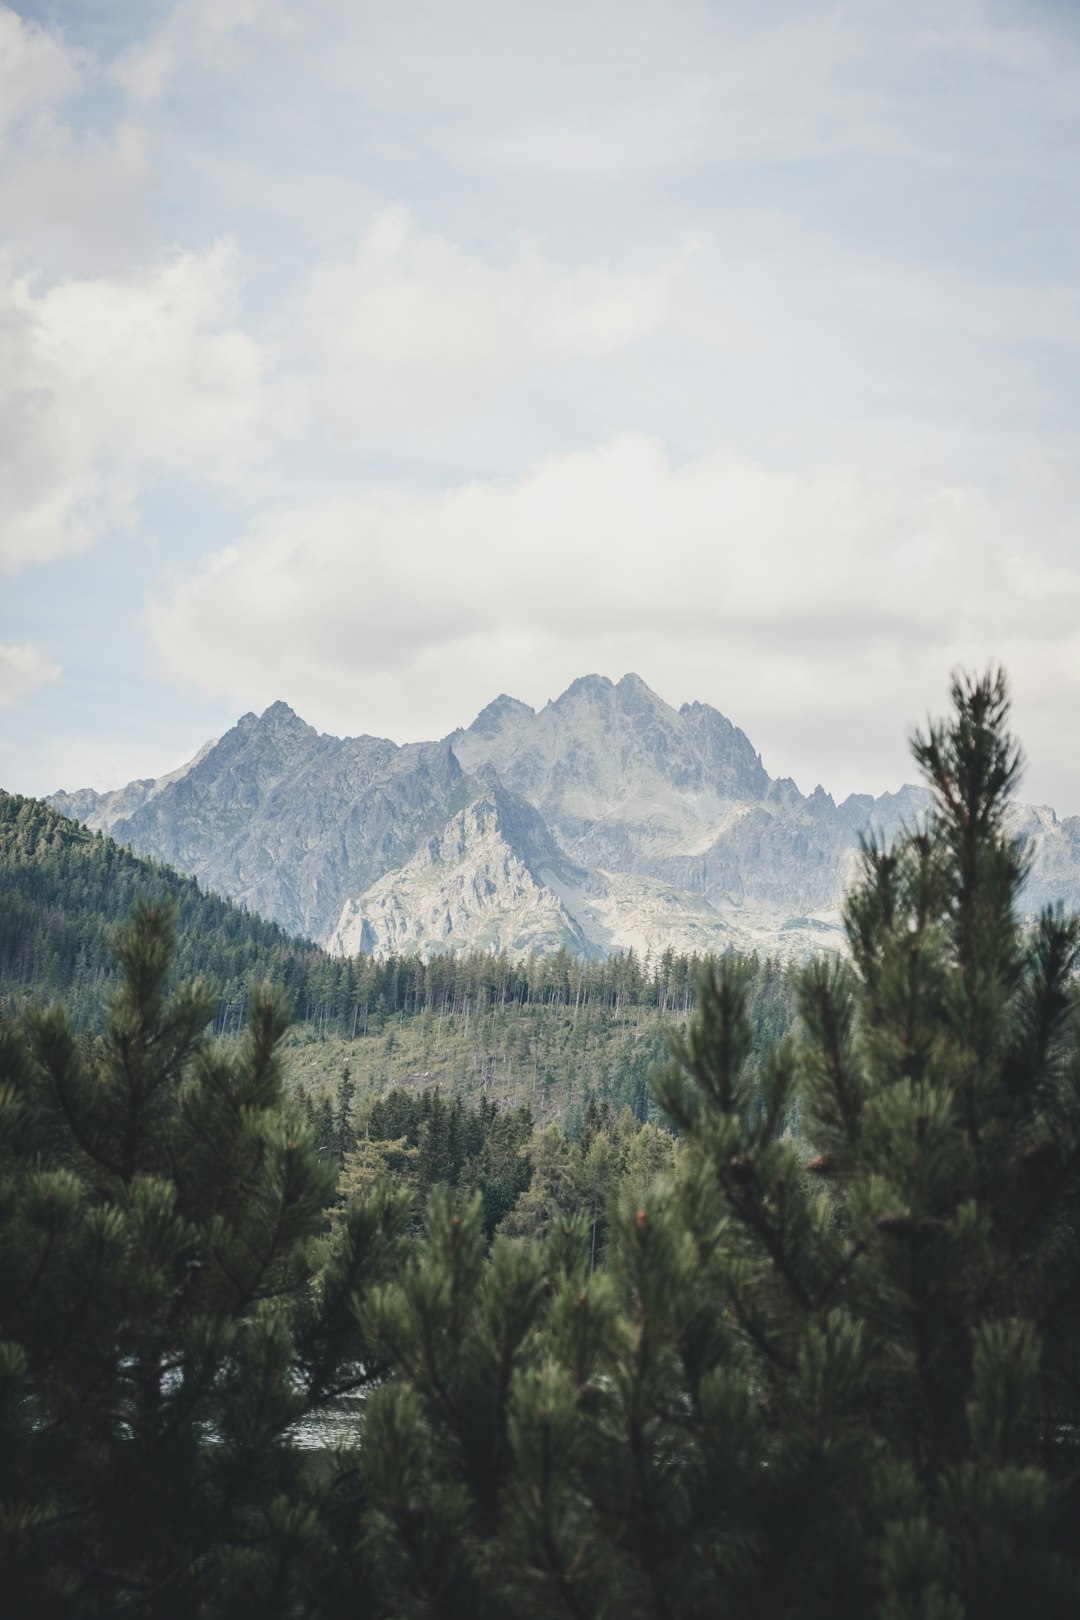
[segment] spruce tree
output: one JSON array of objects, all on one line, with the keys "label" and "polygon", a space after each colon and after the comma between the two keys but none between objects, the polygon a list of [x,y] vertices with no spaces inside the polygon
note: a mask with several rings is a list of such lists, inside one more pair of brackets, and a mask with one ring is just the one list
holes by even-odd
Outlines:
[{"label": "spruce tree", "polygon": [[688,1035],[654,1085],[655,1100],[683,1138],[675,1175],[611,1212],[605,1263],[591,1272],[588,1222],[554,1216],[541,1246],[500,1242],[485,1262],[478,1208],[437,1201],[428,1213],[428,1237],[401,1279],[372,1295],[360,1318],[393,1372],[372,1398],[363,1457],[377,1510],[359,1532],[395,1616],[752,1617],[756,1620],[1000,1620],[1075,1614],[1080,1599],[1080,1075],[1076,994],[1077,922],[1051,913],[1022,922],[1023,857],[1004,831],[1004,807],[1021,770],[1001,674],[954,681],[952,716],[915,737],[914,753],[934,797],[931,816],[888,849],[870,841],[845,916],[849,956],[812,961],[799,978],[800,1031],[756,1054],[745,965],[726,957],[706,970]]},{"label": "spruce tree", "polygon": [[[335,1561],[327,1511],[340,1484],[334,1464],[314,1470],[293,1439],[304,1417],[370,1379],[379,1369],[348,1304],[390,1271],[407,1213],[388,1191],[353,1206],[324,1240],[324,1208],[334,1189],[301,1110],[284,1099],[277,1047],[289,1014],[274,992],[251,995],[246,1036],[225,1046],[206,1039],[218,996],[202,984],[166,987],[175,944],[172,911],[143,904],[118,940],[122,982],[109,1001],[102,1036],[78,1038],[61,1006],[0,1026],[0,1586],[6,1613],[43,1620],[53,1616],[243,1617],[317,1612],[325,1589],[351,1582]],[[361,1577],[351,1606],[360,1615],[368,1588]]]}]

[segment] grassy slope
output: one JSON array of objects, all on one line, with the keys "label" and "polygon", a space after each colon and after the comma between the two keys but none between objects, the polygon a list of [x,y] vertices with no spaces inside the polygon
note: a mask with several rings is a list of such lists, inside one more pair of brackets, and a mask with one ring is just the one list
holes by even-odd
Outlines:
[{"label": "grassy slope", "polygon": [[397,1085],[419,1088],[437,1086],[448,1093],[483,1094],[501,1106],[527,1103],[541,1124],[560,1118],[573,1126],[591,1093],[644,1117],[647,1070],[665,1057],[672,1018],[654,1008],[639,1007],[620,1012],[602,1009],[510,1005],[490,1008],[480,1015],[423,1013],[389,1020],[383,1028],[349,1040],[336,1037],[320,1038],[311,1026],[296,1026],[288,1038],[287,1055],[291,1076],[315,1096],[336,1088],[346,1063],[357,1089],[357,1101]]}]

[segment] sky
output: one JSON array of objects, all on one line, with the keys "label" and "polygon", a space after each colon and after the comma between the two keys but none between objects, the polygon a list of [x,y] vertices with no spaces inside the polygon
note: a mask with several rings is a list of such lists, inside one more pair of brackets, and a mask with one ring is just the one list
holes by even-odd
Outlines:
[{"label": "sky", "polygon": [[0,3],[0,787],[33,795],[162,774],[249,712],[282,698],[319,730],[411,740],[445,735],[503,691],[539,707],[581,674],[638,672],[667,702],[709,701],[747,732],[771,773],[834,793],[883,792],[911,779],[911,727],[945,710],[951,670],[1004,663],[1028,766],[1022,797],[1080,814],[1080,12],[1073,0],[792,0],[76,0]]}]

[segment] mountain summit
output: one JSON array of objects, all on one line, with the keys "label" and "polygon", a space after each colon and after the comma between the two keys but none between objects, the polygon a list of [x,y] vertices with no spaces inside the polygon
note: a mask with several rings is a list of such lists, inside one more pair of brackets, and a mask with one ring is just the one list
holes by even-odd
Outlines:
[{"label": "mountain summit", "polygon": [[[370,736],[338,738],[319,733],[282,701],[244,717],[177,771],[101,794],[88,790],[53,795],[55,809],[198,877],[203,883],[338,951],[434,951],[478,947],[513,951],[703,950],[757,945],[789,951],[839,940],[839,907],[857,866],[859,836],[870,829],[888,837],[926,812],[926,794],[911,785],[879,798],[853,794],[838,807],[822,786],[805,798],[790,779],[772,780],[747,735],[711,705],[695,701],[671,708],[635,673],[617,680],[586,674],[538,711],[504,692],[443,741],[405,745]],[[1049,901],[1080,908],[1080,817],[1060,822],[1048,808],[1013,807],[1014,831],[1028,846],[1032,865],[1026,896],[1033,910]]]}]

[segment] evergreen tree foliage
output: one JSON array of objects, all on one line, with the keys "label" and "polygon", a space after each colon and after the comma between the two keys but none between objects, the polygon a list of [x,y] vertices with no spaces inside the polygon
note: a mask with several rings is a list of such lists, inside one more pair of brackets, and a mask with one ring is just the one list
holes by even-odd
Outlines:
[{"label": "evergreen tree foliage", "polygon": [[[728,957],[705,968],[695,1017],[654,1092],[683,1139],[676,1174],[610,1208],[606,1264],[590,1266],[590,1214],[549,1214],[541,1243],[499,1240],[485,1261],[480,1203],[435,1196],[424,1239],[400,1277],[371,1293],[358,1318],[392,1372],[370,1399],[362,1454],[373,1511],[357,1531],[393,1617],[751,1617],[756,1620],[1004,1620],[1075,1615],[1080,1600],[1080,1075],[1076,921],[1049,913],[1025,931],[1017,920],[1024,861],[1003,833],[1003,808],[1020,769],[1001,674],[954,681],[952,716],[915,737],[914,754],[936,798],[933,819],[888,850],[870,843],[846,915],[851,961],[813,961],[799,979],[800,1030],[759,1053],[747,1008],[748,968]],[[542,1175],[553,1182],[566,1155],[551,1138]]]},{"label": "evergreen tree foliage", "polygon": [[[121,981],[109,999],[101,1035],[78,1037],[60,1006],[0,1024],[0,1585],[6,1614],[37,1619],[146,1614],[166,1620],[317,1613],[329,1588],[350,1591],[349,1569],[334,1563],[328,1523],[343,1474],[329,1458],[316,1470],[294,1438],[306,1416],[379,1374],[378,1358],[359,1330],[350,1304],[394,1270],[408,1203],[385,1187],[345,1211],[330,1237],[321,1236],[333,1182],[298,1108],[284,1099],[277,1046],[289,1015],[280,994],[266,991],[250,997],[245,1037],[228,1045],[205,1038],[218,995],[199,982],[167,992],[176,929],[173,911],[144,902],[118,940]],[[367,1587],[361,1580],[352,1611],[362,1615]]]},{"label": "evergreen tree foliage", "polygon": [[556,1125],[538,1132],[527,1107],[501,1109],[483,1097],[474,1105],[456,1095],[446,1102],[437,1088],[412,1093],[397,1087],[364,1107],[361,1136],[345,1155],[337,1193],[346,1203],[384,1175],[410,1188],[419,1227],[432,1190],[441,1186],[460,1194],[480,1193],[485,1236],[537,1237],[562,1218],[587,1211],[591,1220],[593,1262],[603,1253],[609,1202],[624,1186],[642,1191],[674,1163],[675,1143],[669,1131],[657,1125],[642,1126],[627,1108],[616,1118],[590,1101],[584,1126],[575,1143]]},{"label": "evergreen tree foliage", "polygon": [[172,905],[177,923],[172,969],[178,981],[205,974],[220,990],[212,1012],[218,1030],[240,1032],[249,984],[270,980],[299,996],[322,953],[310,942],[292,938],[282,928],[203,890],[198,883],[158,863],[139,858],[110,839],[66,819],[40,801],[0,792],[0,1006],[14,1007],[30,998],[63,997],[75,1027],[101,1027],[103,985],[116,983],[120,970],[111,945],[115,927],[127,919],[138,897]]}]

